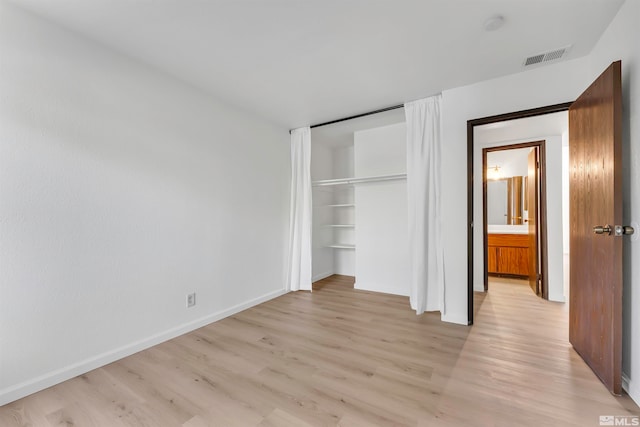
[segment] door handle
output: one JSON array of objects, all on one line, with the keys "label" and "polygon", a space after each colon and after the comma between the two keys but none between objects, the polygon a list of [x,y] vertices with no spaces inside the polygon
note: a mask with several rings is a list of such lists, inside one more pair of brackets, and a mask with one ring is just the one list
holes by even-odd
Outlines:
[{"label": "door handle", "polygon": [[629,226],[625,226],[617,225],[614,228],[614,235],[617,236],[629,235],[633,235],[635,231],[633,227]]},{"label": "door handle", "polygon": [[[627,226],[615,225],[613,228],[614,236],[619,237],[625,235],[633,235],[635,231],[633,227]],[[596,234],[603,234],[610,235],[612,231],[612,227],[608,224],[604,226],[594,226],[592,231]]]},{"label": "door handle", "polygon": [[600,226],[594,226],[593,228],[593,232],[596,234],[603,234],[610,235],[611,233],[611,226],[607,224],[608,225]]}]

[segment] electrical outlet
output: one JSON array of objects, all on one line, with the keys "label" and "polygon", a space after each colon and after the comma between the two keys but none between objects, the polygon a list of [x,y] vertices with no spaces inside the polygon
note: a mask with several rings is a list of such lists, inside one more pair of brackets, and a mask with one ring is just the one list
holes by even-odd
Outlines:
[{"label": "electrical outlet", "polygon": [[192,307],[196,305],[196,293],[191,293],[186,295],[186,304],[187,308]]}]

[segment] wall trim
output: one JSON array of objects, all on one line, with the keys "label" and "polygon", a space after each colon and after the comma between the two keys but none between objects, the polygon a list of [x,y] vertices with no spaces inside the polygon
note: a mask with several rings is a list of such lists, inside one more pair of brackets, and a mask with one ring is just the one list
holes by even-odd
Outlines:
[{"label": "wall trim", "polygon": [[622,387],[636,404],[640,405],[640,390],[635,383],[632,383],[631,379],[624,373],[622,373]]},{"label": "wall trim", "polygon": [[357,280],[354,284],[354,289],[359,290],[386,294],[393,295],[408,297],[411,295],[407,292],[407,293],[392,292],[392,290],[383,287],[377,286],[367,286],[369,285],[362,286]]},{"label": "wall trim", "polygon": [[287,290],[277,290],[217,312],[199,318],[124,346],[108,351],[15,385],[0,390],[0,406],[1,406],[60,383],[131,355],[138,352],[220,320],[262,303],[286,294]]},{"label": "wall trim", "polygon": [[464,326],[469,325],[467,317],[463,314],[464,315],[450,315],[442,314],[441,317],[441,321],[455,324],[466,325]]},{"label": "wall trim", "polygon": [[622,373],[622,387],[625,391],[629,392],[629,384],[630,380],[626,374],[624,373]]},{"label": "wall trim", "polygon": [[315,282],[326,278],[331,276],[335,274],[333,271],[328,271],[316,275],[312,277],[312,282]]},{"label": "wall trim", "polygon": [[552,293],[554,294],[550,294],[548,300],[552,302],[564,303],[568,302],[567,301],[565,297],[564,294],[556,295],[558,294]]}]

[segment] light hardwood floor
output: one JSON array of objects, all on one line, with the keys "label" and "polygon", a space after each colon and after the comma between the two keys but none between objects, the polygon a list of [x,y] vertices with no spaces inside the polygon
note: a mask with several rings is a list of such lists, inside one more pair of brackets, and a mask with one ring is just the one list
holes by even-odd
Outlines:
[{"label": "light hardwood floor", "polygon": [[293,292],[0,408],[0,426],[287,426],[566,426],[599,426],[599,415],[640,415],[639,409],[628,396],[612,397],[567,342],[567,306],[535,298],[527,285],[516,281],[492,280],[488,294],[476,294],[476,325],[470,327],[439,322],[439,314],[416,315],[408,307],[408,298],[353,290],[350,277],[335,276],[317,283],[315,292]]}]

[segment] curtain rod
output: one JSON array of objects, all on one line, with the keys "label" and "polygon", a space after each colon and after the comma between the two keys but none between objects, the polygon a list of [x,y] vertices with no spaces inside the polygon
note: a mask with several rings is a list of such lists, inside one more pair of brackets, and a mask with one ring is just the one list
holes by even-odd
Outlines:
[{"label": "curtain rod", "polygon": [[[402,108],[404,107],[404,104],[400,104],[398,105],[392,106],[372,111],[351,116],[322,123],[316,124],[310,126],[311,129],[324,126],[333,124],[345,121],[359,118],[375,114]],[[288,132],[291,133],[292,129]]]},{"label": "curtain rod", "polygon": [[363,117],[375,114],[402,108],[404,107],[404,104],[401,104],[393,106],[384,108],[373,111],[368,112],[355,115],[322,123],[309,126],[310,128],[314,128],[333,124],[345,121]]}]

